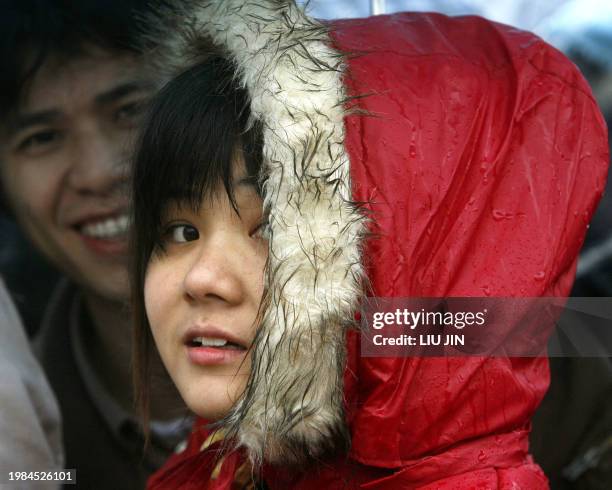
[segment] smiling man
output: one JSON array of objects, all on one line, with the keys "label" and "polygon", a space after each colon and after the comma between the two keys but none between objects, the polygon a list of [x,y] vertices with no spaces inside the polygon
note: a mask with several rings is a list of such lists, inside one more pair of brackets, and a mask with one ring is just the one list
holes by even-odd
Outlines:
[{"label": "smiling man", "polygon": [[139,50],[134,47],[138,24],[135,19],[147,9],[147,1],[112,1],[92,0],[65,2],[5,1],[0,22],[0,52],[3,66],[0,90],[0,175],[5,212],[9,212],[34,245],[66,278],[61,281],[50,300],[34,346],[58,399],[62,411],[67,468],[77,468],[78,483],[84,488],[142,488],[147,474],[161,464],[184,435],[186,425],[174,392],[152,399],[153,428],[150,448],[143,458],[143,437],[133,412],[130,363],[131,333],[126,303],[128,298],[127,259],[128,197],[125,190],[130,153],[146,104],[155,87],[145,71]]},{"label": "smiling man", "polygon": [[51,54],[30,82],[28,94],[13,114],[6,119],[1,152],[2,164],[2,178],[7,199],[18,221],[41,251],[61,269],[87,290],[87,301],[91,308],[98,308],[99,299],[124,300],[127,294],[125,271],[126,260],[127,198],[123,188],[130,142],[138,125],[141,107],[146,101],[149,86],[139,75],[140,64],[132,54],[113,55],[92,46],[87,56],[67,60]]}]

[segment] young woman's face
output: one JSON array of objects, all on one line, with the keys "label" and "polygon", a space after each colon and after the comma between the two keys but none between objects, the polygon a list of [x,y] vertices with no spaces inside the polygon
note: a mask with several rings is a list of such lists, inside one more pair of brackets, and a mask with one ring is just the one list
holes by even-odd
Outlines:
[{"label": "young woman's face", "polygon": [[223,417],[242,394],[250,371],[250,355],[248,350],[255,336],[256,319],[263,291],[263,273],[268,251],[267,243],[262,237],[262,201],[251,181],[245,178],[244,164],[234,177],[234,187],[236,202],[240,216],[235,212],[224,189],[220,187],[212,199],[203,201],[199,212],[195,213],[187,207],[170,206],[162,220],[164,252],[154,253],[147,268],[144,289],[146,310],[154,339],[164,364],[186,403],[195,413],[211,421]]}]

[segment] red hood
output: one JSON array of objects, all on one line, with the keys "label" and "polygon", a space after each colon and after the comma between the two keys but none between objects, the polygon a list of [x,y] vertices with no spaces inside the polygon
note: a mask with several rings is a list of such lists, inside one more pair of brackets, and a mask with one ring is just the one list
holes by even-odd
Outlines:
[{"label": "red hood", "polygon": [[[565,57],[533,35],[475,17],[451,18],[434,14],[399,14],[354,21],[341,21],[334,25],[333,39],[342,51],[369,53],[351,59],[349,84],[351,94],[374,93],[360,101],[359,107],[378,117],[348,117],[346,143],[350,156],[355,200],[371,202],[378,238],[368,241],[368,274],[375,296],[413,297],[472,296],[568,296],[574,278],[577,256],[594,208],[604,188],[608,159],[605,126],[585,80]],[[493,483],[498,478],[492,468],[528,465],[527,442],[530,418],[543,397],[550,381],[546,359],[418,358],[369,359],[359,357],[358,341],[351,342],[345,392],[351,409],[352,457],[363,464],[404,469],[401,481],[416,486],[478,468],[489,473],[482,481]],[[534,471],[532,484],[542,478]],[[370,488],[399,488],[383,485]]]}]

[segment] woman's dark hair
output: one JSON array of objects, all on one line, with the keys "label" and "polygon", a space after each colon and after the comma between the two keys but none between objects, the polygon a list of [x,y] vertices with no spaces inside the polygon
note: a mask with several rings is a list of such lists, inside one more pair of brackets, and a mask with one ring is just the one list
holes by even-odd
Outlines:
[{"label": "woman's dark hair", "polygon": [[262,139],[260,125],[250,123],[250,101],[247,91],[238,84],[234,67],[226,58],[215,56],[187,70],[168,83],[153,100],[135,155],[132,183],[132,217],[131,240],[132,253],[131,280],[134,327],[133,358],[136,402],[142,414],[145,431],[148,424],[149,392],[154,346],[144,302],[144,279],[151,256],[161,248],[163,210],[171,203],[187,206],[197,212],[203,199],[213,196],[219,186],[223,186],[235,210],[236,206],[232,184],[232,166],[238,156],[243,155],[248,176],[257,184],[262,160]]}]

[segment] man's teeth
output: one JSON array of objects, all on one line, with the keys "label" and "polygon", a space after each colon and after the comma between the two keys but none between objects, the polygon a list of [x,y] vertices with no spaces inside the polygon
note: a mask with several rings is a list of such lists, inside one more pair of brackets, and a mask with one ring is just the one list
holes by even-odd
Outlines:
[{"label": "man's teeth", "polygon": [[199,344],[204,347],[220,347],[224,346],[229,343],[227,340],[215,338],[197,337],[192,340],[193,343]]},{"label": "man's teeth", "polygon": [[97,222],[84,225],[81,229],[81,231],[84,235],[96,238],[111,238],[127,234],[128,227],[129,225],[129,216],[125,214],[105,219]]}]

